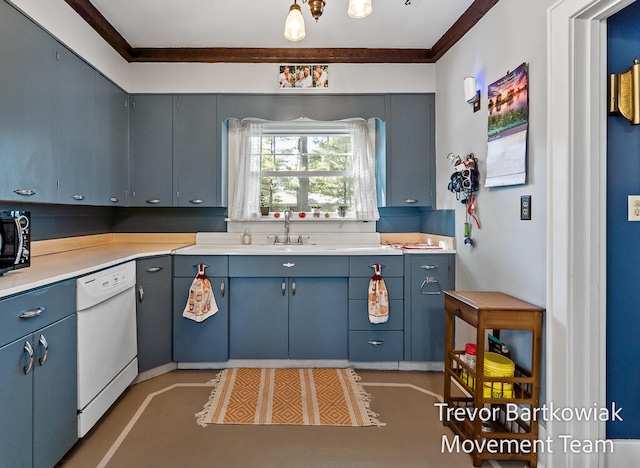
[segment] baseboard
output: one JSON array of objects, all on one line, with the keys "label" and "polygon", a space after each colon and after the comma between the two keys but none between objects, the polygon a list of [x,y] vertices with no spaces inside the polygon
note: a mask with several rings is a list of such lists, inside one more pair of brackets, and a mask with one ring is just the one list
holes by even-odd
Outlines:
[{"label": "baseboard", "polygon": [[159,376],[172,371],[178,369],[178,364],[171,362],[143,372],[138,374],[137,378],[131,384],[136,384]]},{"label": "baseboard", "polygon": [[637,466],[637,461],[640,456],[640,440],[636,439],[613,439],[613,452],[605,454],[605,468],[612,468]]},{"label": "baseboard", "polygon": [[330,367],[341,368],[350,367],[358,369],[383,370],[420,371],[444,371],[444,364],[441,362],[418,362],[394,361],[366,362],[342,360],[294,360],[284,359],[280,360],[276,359],[272,360],[268,359],[232,359],[228,361],[218,362],[181,362],[177,363],[177,369],[217,369],[247,367],[260,368],[311,368]]}]

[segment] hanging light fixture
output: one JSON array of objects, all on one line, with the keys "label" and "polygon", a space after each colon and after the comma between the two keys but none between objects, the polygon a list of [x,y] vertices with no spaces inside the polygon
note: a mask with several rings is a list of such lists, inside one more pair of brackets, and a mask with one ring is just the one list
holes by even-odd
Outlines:
[{"label": "hanging light fixture", "polygon": [[367,17],[372,11],[372,0],[349,0],[348,10],[348,14],[350,17],[358,19]]},{"label": "hanging light fixture", "polygon": [[[306,36],[304,21],[300,6],[296,4],[298,0],[294,0],[294,2],[290,7],[289,13],[286,19],[284,37],[290,41],[300,41]],[[349,0],[348,13],[351,18],[366,18],[372,11],[372,0]],[[311,14],[316,21],[322,16],[326,4],[325,0],[300,0],[304,3],[308,3]],[[406,0],[408,3],[410,0]]]},{"label": "hanging light fixture", "polygon": [[295,1],[290,7],[289,13],[286,19],[285,24],[284,36],[287,40],[295,42],[303,39],[306,35],[304,21],[300,7]]},{"label": "hanging light fixture", "polygon": [[319,18],[323,13],[323,12],[325,5],[325,1],[323,0],[303,0],[306,2],[308,1],[311,14],[317,22]]}]

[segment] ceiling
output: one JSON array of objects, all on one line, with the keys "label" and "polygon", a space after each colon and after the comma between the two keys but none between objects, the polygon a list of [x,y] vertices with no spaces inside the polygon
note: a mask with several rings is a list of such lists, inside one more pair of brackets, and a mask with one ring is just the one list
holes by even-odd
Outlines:
[{"label": "ceiling", "polygon": [[347,15],[348,0],[327,0],[323,15],[315,22],[306,3],[298,0],[306,24],[306,38],[299,42],[289,42],[283,37],[284,23],[292,0],[64,0],[129,62],[250,62],[318,61],[328,63],[431,63],[436,61],[481,18],[499,0],[377,0],[373,2],[373,12],[367,18],[355,20]]}]

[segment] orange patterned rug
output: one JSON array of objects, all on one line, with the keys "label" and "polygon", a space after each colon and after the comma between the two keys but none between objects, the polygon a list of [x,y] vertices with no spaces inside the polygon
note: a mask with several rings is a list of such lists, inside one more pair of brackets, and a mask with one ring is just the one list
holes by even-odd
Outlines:
[{"label": "orange patterned rug", "polygon": [[214,387],[209,400],[202,411],[196,414],[198,424],[205,426],[209,424],[265,424],[352,426],[384,426],[377,419],[377,415],[369,409],[370,397],[358,383],[360,377],[351,369],[331,369],[327,368],[307,369],[294,369],[290,368],[276,369],[238,368],[224,370],[211,382]]}]

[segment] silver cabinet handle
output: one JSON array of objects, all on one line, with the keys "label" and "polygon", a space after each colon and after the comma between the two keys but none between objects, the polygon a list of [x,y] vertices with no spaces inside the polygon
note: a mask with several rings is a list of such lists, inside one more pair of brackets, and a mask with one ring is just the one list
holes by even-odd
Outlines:
[{"label": "silver cabinet handle", "polygon": [[138,291],[139,301],[142,302],[143,302],[144,298],[144,290],[142,285],[140,283],[138,286]]},{"label": "silver cabinet handle", "polygon": [[23,346],[24,354],[25,352],[28,356],[28,361],[27,365],[24,366],[23,369],[25,375],[29,373],[32,369],[33,368],[34,356],[34,352],[32,347],[29,341],[25,341],[24,348]]},{"label": "silver cabinet handle", "polygon": [[145,201],[147,202],[145,203],[153,204],[157,204],[161,202],[161,200],[159,199],[150,199]]},{"label": "silver cabinet handle", "polygon": [[155,273],[160,271],[164,268],[163,267],[157,266],[153,267],[149,267],[145,268],[145,272],[146,271],[150,273]]},{"label": "silver cabinet handle", "polygon": [[43,354],[38,360],[40,366],[43,366],[47,359],[48,355],[48,344],[46,339],[44,335],[41,334],[39,338],[39,347],[40,347],[44,350]]},{"label": "silver cabinet handle", "polygon": [[416,199],[414,199],[408,198],[404,200],[405,203],[414,204],[418,202],[420,200]]},{"label": "silver cabinet handle", "polygon": [[296,292],[296,281],[294,278],[292,281],[291,287],[292,291],[292,295],[295,296]]},{"label": "silver cabinet handle", "polygon": [[439,267],[436,265],[422,265],[420,268],[428,270],[436,269]]},{"label": "silver cabinet handle", "polygon": [[[442,290],[442,289],[437,280],[435,277],[426,277],[422,283],[420,287],[420,293],[423,295],[440,295]],[[433,284],[437,285],[438,289],[438,291],[429,291],[425,292],[424,290],[424,286],[428,284]]]},{"label": "silver cabinet handle", "polygon": [[224,297],[225,295],[226,287],[225,282],[226,281],[222,280],[220,286],[221,296]]},{"label": "silver cabinet handle", "polygon": [[119,199],[116,197],[111,197],[110,196],[109,201],[115,203],[119,202]]},{"label": "silver cabinet handle", "polygon": [[17,189],[13,191],[18,195],[27,196],[32,196],[36,194],[36,192],[32,190],[28,189]]},{"label": "silver cabinet handle", "polygon": [[281,290],[283,297],[286,293],[286,283],[284,279],[283,278],[281,285]]},{"label": "silver cabinet handle", "polygon": [[295,263],[287,262],[288,263],[283,263],[283,267],[290,268],[295,266]]},{"label": "silver cabinet handle", "polygon": [[188,201],[190,202],[188,203],[196,204],[200,204],[204,203],[204,200],[200,199],[193,199]]},{"label": "silver cabinet handle", "polygon": [[384,344],[384,341],[382,340],[369,340],[368,342],[370,345],[377,346]]},{"label": "silver cabinet handle", "polygon": [[27,319],[39,316],[45,309],[45,307],[38,307],[37,309],[30,311],[24,312],[18,317],[22,319]]},{"label": "silver cabinet handle", "polygon": [[80,201],[85,199],[85,196],[80,194],[73,194],[75,195],[71,195],[71,197],[73,200]]},{"label": "silver cabinet handle", "polygon": [[[376,264],[370,264],[369,267],[371,268],[375,268],[376,266]],[[380,266],[380,268],[385,268],[385,265],[383,264],[379,264]]]}]

